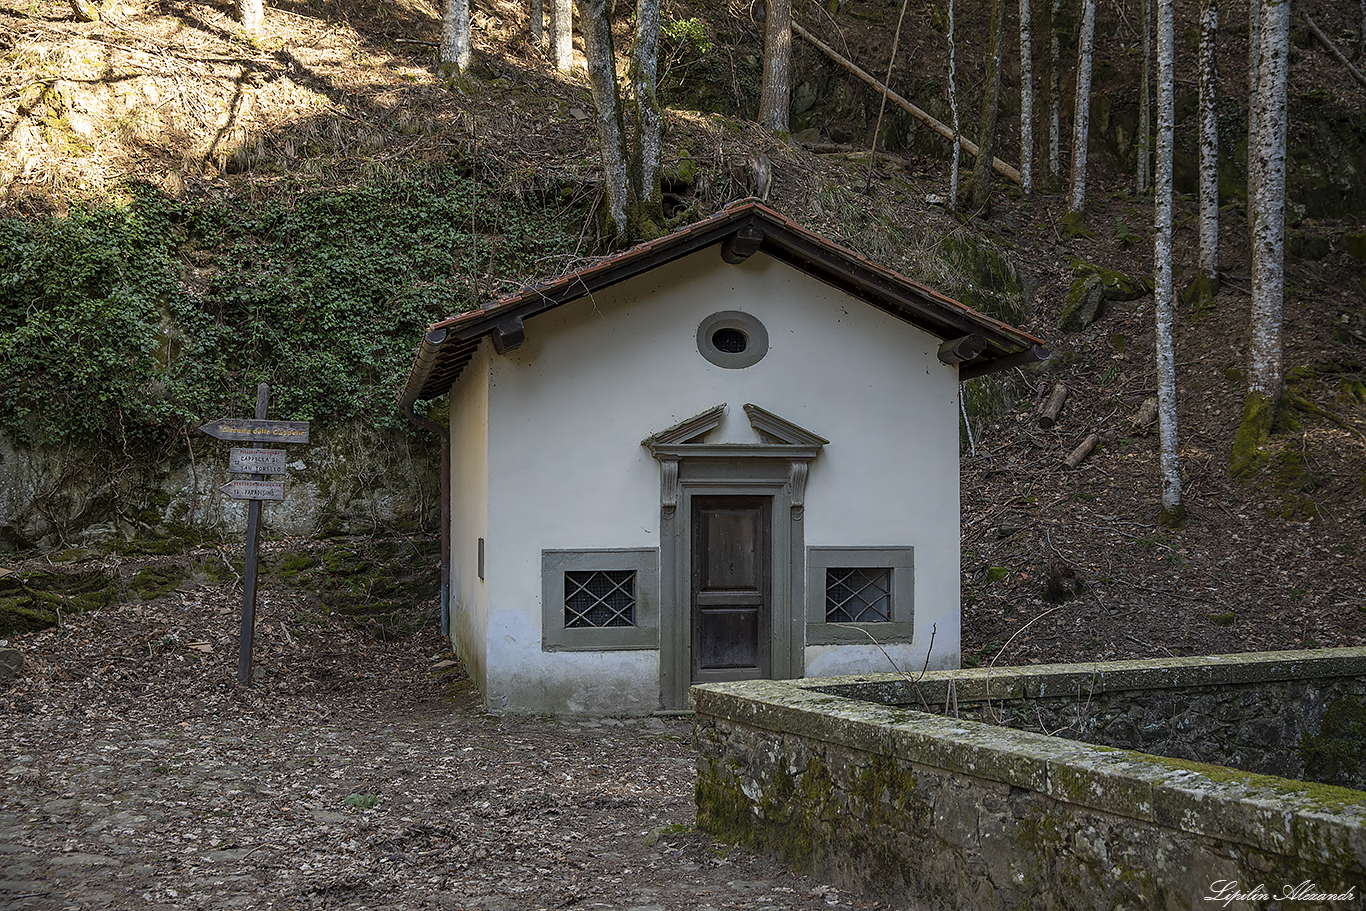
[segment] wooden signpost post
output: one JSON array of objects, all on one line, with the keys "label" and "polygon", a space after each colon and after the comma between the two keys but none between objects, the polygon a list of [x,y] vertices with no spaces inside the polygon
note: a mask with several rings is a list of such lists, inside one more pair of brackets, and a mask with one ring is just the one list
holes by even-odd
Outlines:
[{"label": "wooden signpost post", "polygon": [[229,471],[251,473],[251,479],[234,479],[218,489],[231,498],[249,500],[244,577],[244,587],[238,669],[238,684],[250,686],[258,567],[261,504],[263,500],[282,501],[284,497],[284,480],[268,480],[267,475],[285,474],[285,450],[264,448],[264,442],[291,444],[308,442],[308,422],[266,420],[269,386],[263,383],[258,386],[255,416],[252,420],[224,418],[212,421],[199,428],[203,432],[219,440],[253,443],[253,448],[231,448],[229,455]]}]

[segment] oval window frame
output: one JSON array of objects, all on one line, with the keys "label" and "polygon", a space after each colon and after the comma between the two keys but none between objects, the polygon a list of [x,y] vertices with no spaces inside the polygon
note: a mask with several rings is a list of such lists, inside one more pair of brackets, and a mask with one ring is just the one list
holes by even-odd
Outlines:
[{"label": "oval window frame", "polygon": [[[742,369],[758,363],[767,354],[769,343],[766,327],[753,315],[739,311],[729,310],[712,313],[700,323],[697,333],[697,345],[699,353],[709,362],[725,369]],[[743,333],[747,340],[745,351],[734,353],[722,351],[714,345],[712,339],[716,332],[723,329],[732,329]]]}]

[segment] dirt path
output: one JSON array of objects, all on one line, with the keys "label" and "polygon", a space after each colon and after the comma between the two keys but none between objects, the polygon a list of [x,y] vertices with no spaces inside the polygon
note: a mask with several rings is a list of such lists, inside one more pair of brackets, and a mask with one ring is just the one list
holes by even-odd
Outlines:
[{"label": "dirt path", "polygon": [[693,829],[691,720],[499,718],[482,713],[434,634],[382,644],[338,624],[291,631],[265,620],[258,641],[259,685],[249,692],[236,687],[234,649],[203,646],[227,637],[235,620],[227,587],[178,593],[128,615],[86,614],[54,630],[14,639],[27,658],[25,673],[0,691],[0,911],[67,909],[527,909],[571,907],[644,910],[876,908],[755,855],[714,842]]}]

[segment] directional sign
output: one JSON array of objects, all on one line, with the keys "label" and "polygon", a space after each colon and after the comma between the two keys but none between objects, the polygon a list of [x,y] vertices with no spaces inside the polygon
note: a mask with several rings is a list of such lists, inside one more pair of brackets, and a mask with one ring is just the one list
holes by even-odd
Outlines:
[{"label": "directional sign", "polygon": [[282,501],[284,497],[284,481],[263,481],[238,479],[229,482],[219,488],[221,492],[234,499],[245,500],[267,500]]},{"label": "directional sign", "polygon": [[228,471],[258,474],[284,474],[286,470],[286,451],[281,449],[258,449],[230,448]]},{"label": "directional sign", "polygon": [[288,444],[308,442],[309,421],[284,421],[253,419],[238,419],[224,418],[212,421],[198,428],[203,432],[220,440],[251,442],[270,442]]}]

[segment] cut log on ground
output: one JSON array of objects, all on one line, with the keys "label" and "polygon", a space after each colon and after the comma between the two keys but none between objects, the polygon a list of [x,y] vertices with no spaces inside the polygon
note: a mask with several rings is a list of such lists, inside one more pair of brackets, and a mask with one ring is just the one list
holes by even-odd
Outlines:
[{"label": "cut log on ground", "polygon": [[1062,383],[1056,384],[1044,406],[1038,419],[1038,423],[1041,428],[1047,429],[1052,427],[1056,424],[1068,394],[1067,389]]},{"label": "cut log on ground", "polygon": [[[930,127],[950,142],[954,141],[954,133],[952,129],[915,105],[901,97],[874,77],[840,54],[793,21],[792,26],[793,32],[807,41],[858,78],[872,87],[886,98]],[[1021,184],[1023,178],[1019,171],[1007,163],[997,158],[992,158],[992,167],[998,173],[1017,184]],[[961,135],[957,138],[961,147],[975,157],[979,155],[979,146]]]},{"label": "cut log on ground", "polygon": [[1148,397],[1139,408],[1129,419],[1133,432],[1139,434],[1146,434],[1154,423],[1156,419],[1158,403],[1156,397]]},{"label": "cut log on ground", "polygon": [[1090,455],[1099,441],[1099,433],[1091,433],[1065,458],[1064,462],[1070,468],[1075,468]]}]

